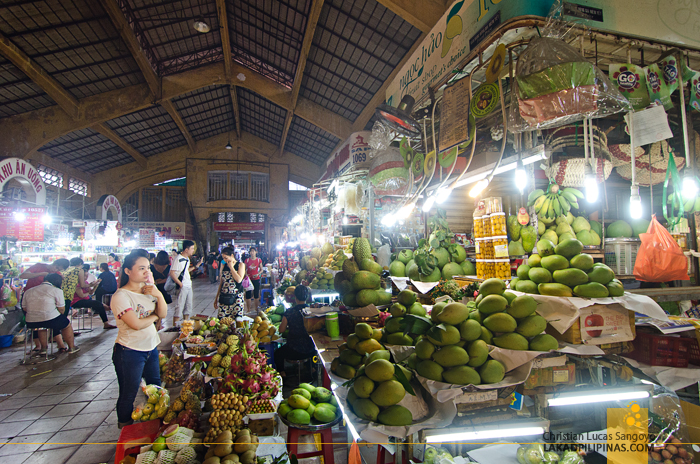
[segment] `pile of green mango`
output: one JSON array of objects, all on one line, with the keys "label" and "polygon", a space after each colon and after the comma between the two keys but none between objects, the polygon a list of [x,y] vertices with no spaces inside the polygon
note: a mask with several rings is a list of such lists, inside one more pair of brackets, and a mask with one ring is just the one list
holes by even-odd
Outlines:
[{"label": "pile of green mango", "polygon": [[415,351],[407,360],[408,366],[416,370],[419,375],[432,380],[461,385],[499,383],[505,377],[505,366],[500,362],[489,357],[489,344],[506,349],[547,351],[558,348],[558,341],[549,335],[542,333],[547,325],[546,320],[535,313],[537,303],[530,295],[519,296],[505,291],[505,284],[502,280],[494,278],[481,283],[478,300],[467,305],[460,303],[439,303],[433,306],[431,317],[433,324],[425,334],[418,337],[415,346]]},{"label": "pile of green mango", "polygon": [[510,284],[511,288],[524,293],[566,297],[577,296],[589,298],[600,298],[621,296],[625,293],[622,283],[616,279],[613,270],[601,263],[595,263],[590,255],[582,253],[583,243],[575,238],[566,238],[555,245],[552,241],[546,238],[541,238],[537,245],[538,253],[530,256],[526,264],[520,265],[517,270],[517,277],[512,279]]}]

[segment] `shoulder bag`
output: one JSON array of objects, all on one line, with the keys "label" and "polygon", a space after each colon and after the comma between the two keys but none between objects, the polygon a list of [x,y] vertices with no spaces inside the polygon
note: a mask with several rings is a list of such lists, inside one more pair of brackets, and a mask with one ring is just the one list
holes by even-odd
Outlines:
[{"label": "shoulder bag", "polygon": [[[167,292],[171,292],[177,289],[179,287],[178,286],[172,278],[169,272],[168,271],[168,276],[164,286],[165,291]],[[182,281],[183,276],[188,267],[187,262],[183,270],[178,277],[178,280]],[[177,261],[180,262],[185,261],[180,259]]]}]

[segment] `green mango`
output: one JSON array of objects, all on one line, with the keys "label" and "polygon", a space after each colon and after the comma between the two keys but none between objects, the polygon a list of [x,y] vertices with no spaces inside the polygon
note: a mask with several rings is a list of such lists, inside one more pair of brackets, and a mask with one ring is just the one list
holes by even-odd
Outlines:
[{"label": "green mango", "polygon": [[563,284],[557,283],[544,283],[538,285],[538,290],[540,294],[544,295],[569,297],[573,296],[571,288]]},{"label": "green mango", "polygon": [[609,292],[608,288],[604,285],[598,282],[591,282],[586,284],[577,286],[574,289],[574,293],[578,296],[590,298],[604,298],[609,296]]}]

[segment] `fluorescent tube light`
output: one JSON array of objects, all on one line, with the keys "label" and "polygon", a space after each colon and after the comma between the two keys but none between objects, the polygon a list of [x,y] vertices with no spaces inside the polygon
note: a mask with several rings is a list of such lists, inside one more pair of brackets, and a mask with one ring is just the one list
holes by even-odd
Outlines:
[{"label": "fluorescent tube light", "polygon": [[428,432],[425,439],[427,443],[452,443],[465,441],[482,440],[487,440],[496,438],[541,435],[549,430],[549,421],[529,421],[521,427],[510,427],[496,428],[487,426],[482,429],[477,429],[473,428],[460,430],[450,429],[454,432],[442,433],[433,435]]},{"label": "fluorescent tube light", "polygon": [[[495,162],[477,169],[471,172],[471,175],[462,179],[453,186],[456,188],[471,184],[480,180],[487,178],[495,166]],[[544,149],[544,145],[540,145],[522,154],[522,162],[524,166],[538,162],[547,159],[547,155]],[[514,170],[517,166],[518,156],[516,155],[503,160],[500,167],[494,172],[494,175],[502,174],[511,170]]]},{"label": "fluorescent tube light", "polygon": [[617,401],[640,399],[648,398],[650,394],[648,390],[618,390],[616,391],[610,391],[603,393],[595,393],[591,391],[579,394],[569,394],[548,398],[548,406],[560,406],[595,403]]}]

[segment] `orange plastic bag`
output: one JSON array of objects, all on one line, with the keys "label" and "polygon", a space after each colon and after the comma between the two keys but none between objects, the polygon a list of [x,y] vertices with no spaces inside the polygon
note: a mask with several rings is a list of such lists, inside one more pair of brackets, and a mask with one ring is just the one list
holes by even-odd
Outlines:
[{"label": "orange plastic bag", "polygon": [[680,247],[670,234],[656,219],[654,214],[647,232],[639,235],[642,243],[637,254],[633,274],[637,280],[651,282],[666,282],[676,280],[690,280],[687,272],[688,262]]}]

